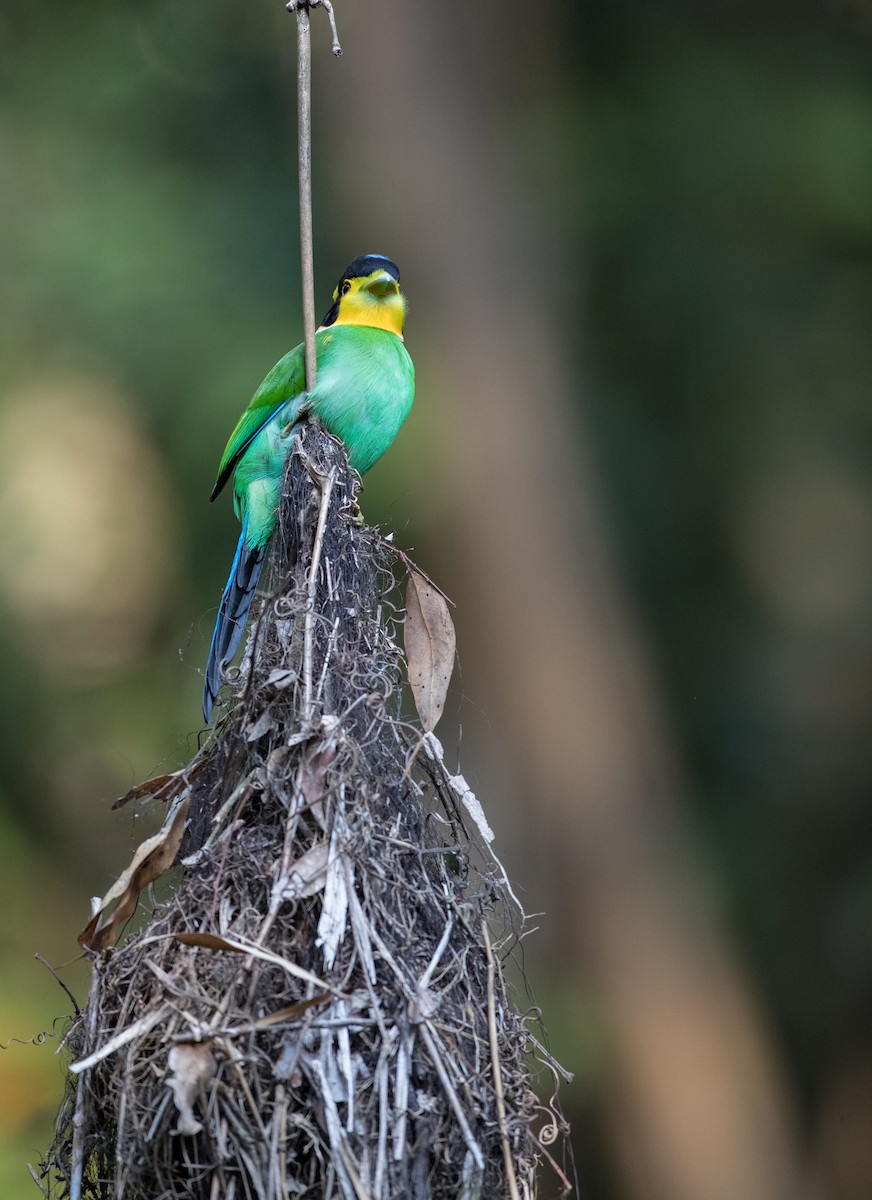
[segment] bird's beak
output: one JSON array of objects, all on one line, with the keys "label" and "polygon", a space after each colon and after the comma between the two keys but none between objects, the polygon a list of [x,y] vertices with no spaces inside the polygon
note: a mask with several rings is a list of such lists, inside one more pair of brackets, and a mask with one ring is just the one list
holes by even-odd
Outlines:
[{"label": "bird's beak", "polygon": [[365,289],[377,298],[383,299],[390,295],[399,293],[399,284],[388,272],[380,272],[365,284]]}]

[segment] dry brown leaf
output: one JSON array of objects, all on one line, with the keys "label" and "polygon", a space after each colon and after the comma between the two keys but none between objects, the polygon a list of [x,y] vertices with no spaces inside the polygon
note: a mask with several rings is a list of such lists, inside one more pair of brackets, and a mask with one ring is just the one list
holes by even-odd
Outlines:
[{"label": "dry brown leaf", "polygon": [[328,746],[305,757],[300,770],[299,784],[306,806],[324,830],[326,826],[322,802],[327,793],[327,771],[335,756],[335,750]]},{"label": "dry brown leaf", "polygon": [[192,769],[190,765],[183,770],[154,777],[132,788],[123,796],[116,800],[112,806],[114,811],[133,801],[149,796],[157,800],[168,803],[176,799],[198,774],[204,764],[200,764]]},{"label": "dry brown leaf", "polygon": [[172,1091],[179,1118],[175,1132],[182,1135],[193,1136],[201,1132],[204,1125],[194,1116],[193,1105],[197,1100],[205,1098],[207,1086],[217,1071],[217,1064],[209,1042],[184,1042],[174,1045],[169,1051],[168,1064],[171,1075],[166,1081]]},{"label": "dry brown leaf", "polygon": [[276,890],[283,900],[290,901],[310,897],[321,891],[326,883],[329,854],[329,843],[323,840],[313,846],[290,865],[287,873],[281,880]]},{"label": "dry brown leaf", "polygon": [[415,570],[410,570],[406,594],[406,613],[404,625],[404,638],[409,680],[418,713],[425,732],[433,730],[442,714],[453,669],[456,641],[456,635],[446,599],[433,585]]},{"label": "dry brown leaf", "polygon": [[255,944],[222,937],[213,934],[189,932],[172,935],[177,942],[186,945],[247,955],[280,968],[296,978],[312,984],[321,989],[330,987],[322,979],[287,959],[264,949]]},{"label": "dry brown leaf", "polygon": [[[92,919],[78,937],[79,944],[84,948],[96,951],[103,950],[117,939],[121,927],[135,910],[139,894],[168,870],[175,860],[183,836],[189,801],[186,797],[169,813],[161,830],[138,847],[130,864],[102,899]],[[114,911],[108,911],[114,903]]]},{"label": "dry brown leaf", "polygon": [[292,686],[297,682],[298,676],[296,672],[285,668],[275,668],[270,672],[266,682],[272,685],[278,690],[283,690]]},{"label": "dry brown leaf", "polygon": [[331,998],[329,993],[322,993],[266,1015],[254,1022],[254,1027],[259,1030],[265,1029],[294,1019],[311,1007],[324,1003]]},{"label": "dry brown leaf", "polygon": [[265,709],[260,715],[255,722],[249,725],[246,731],[246,741],[251,742],[257,741],[266,734],[276,728],[276,723],[272,714],[269,709]]},{"label": "dry brown leaf", "polygon": [[209,933],[181,932],[174,935],[177,942],[185,945],[223,951],[227,952],[244,954],[248,952],[248,947],[238,943],[229,941],[221,936]]}]

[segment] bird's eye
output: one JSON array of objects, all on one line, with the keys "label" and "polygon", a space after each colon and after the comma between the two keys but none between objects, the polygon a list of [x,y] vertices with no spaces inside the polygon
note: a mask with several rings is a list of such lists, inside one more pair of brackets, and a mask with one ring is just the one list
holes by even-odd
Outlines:
[{"label": "bird's eye", "polygon": [[349,280],[345,280],[341,287],[341,295],[343,296],[348,294],[351,289],[351,284]]}]

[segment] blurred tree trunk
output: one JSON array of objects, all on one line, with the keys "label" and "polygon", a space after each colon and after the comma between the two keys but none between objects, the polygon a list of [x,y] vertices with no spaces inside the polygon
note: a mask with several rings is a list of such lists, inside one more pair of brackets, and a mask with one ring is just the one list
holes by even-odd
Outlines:
[{"label": "blurred tree trunk", "polygon": [[[397,256],[411,297],[410,341],[420,369],[417,420],[439,440],[415,480],[443,530],[441,579],[460,602],[460,655],[466,667],[465,687],[507,733],[505,778],[522,847],[542,840],[551,880],[546,924],[560,930],[550,970],[579,993],[593,991],[606,1016],[610,1041],[599,1101],[629,1195],[677,1200],[794,1200],[800,1190],[792,1120],[769,1030],[715,918],[707,911],[681,796],[685,786],[641,640],[605,544],[595,471],[586,448],[573,333],[560,315],[563,297],[584,287],[580,264],[565,261],[547,184],[529,165],[534,152],[559,170],[542,91],[559,87],[562,49],[560,15],[498,0],[417,4],[372,0],[342,13],[345,59],[316,71],[324,125],[316,146],[316,172],[332,171],[329,192],[351,253],[373,250]],[[532,907],[540,907],[544,884],[530,879]],[[490,812],[496,796],[486,782],[480,792]],[[433,360],[417,349],[426,337]],[[504,846],[509,832],[496,816]]]}]

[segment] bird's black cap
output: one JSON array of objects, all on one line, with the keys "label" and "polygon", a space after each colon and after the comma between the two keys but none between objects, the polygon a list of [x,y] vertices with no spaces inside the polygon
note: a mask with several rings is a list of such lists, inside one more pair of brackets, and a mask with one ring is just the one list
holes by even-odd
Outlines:
[{"label": "bird's black cap", "polygon": [[368,254],[354,259],[346,269],[339,281],[339,287],[345,280],[365,277],[378,270],[382,270],[386,272],[399,282],[400,278],[399,270],[395,263],[385,256],[377,254]]}]

